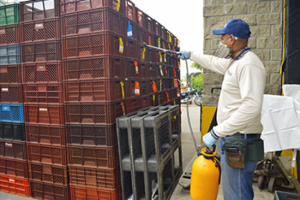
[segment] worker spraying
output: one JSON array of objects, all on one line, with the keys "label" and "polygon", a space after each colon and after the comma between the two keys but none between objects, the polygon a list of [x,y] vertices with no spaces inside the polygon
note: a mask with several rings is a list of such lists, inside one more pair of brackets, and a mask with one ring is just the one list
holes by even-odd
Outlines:
[{"label": "worker spraying", "polygon": [[[225,200],[250,200],[254,198],[254,194],[252,186],[252,180],[258,161],[263,160],[263,141],[259,138],[263,128],[261,122],[261,111],[265,84],[266,76],[265,68],[258,56],[251,51],[247,46],[249,38],[251,34],[248,24],[242,20],[236,19],[230,19],[221,30],[213,30],[213,34],[220,35],[220,43],[216,53],[218,57],[209,55],[204,55],[200,53],[187,51],[180,51],[179,57],[184,60],[189,59],[196,62],[205,68],[224,75],[221,92],[218,104],[217,117],[217,121],[218,125],[212,128],[203,138],[205,145],[212,148],[220,137],[222,178],[223,192]],[[197,185],[197,175],[200,180],[202,175],[198,171],[205,170],[193,165],[191,185],[191,195],[192,199],[203,199],[207,200],[212,199],[216,199],[216,194],[209,196],[194,195],[193,191],[198,187],[198,193],[209,193],[212,191],[203,191],[201,186]],[[218,181],[217,176],[212,175],[215,182]],[[207,159],[210,155],[204,155]],[[215,183],[213,187],[219,187]],[[212,164],[210,167],[215,168]],[[214,193],[218,192],[217,188]]]}]

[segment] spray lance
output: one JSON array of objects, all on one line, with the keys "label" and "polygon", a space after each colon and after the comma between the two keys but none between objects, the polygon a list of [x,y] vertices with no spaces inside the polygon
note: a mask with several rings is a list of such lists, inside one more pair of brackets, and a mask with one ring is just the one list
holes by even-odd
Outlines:
[{"label": "spray lance", "polygon": [[[186,103],[186,106],[188,123],[193,140],[194,146],[198,157],[196,159],[193,164],[192,169],[191,177],[190,194],[192,200],[216,200],[221,177],[221,167],[220,163],[216,157],[215,158],[216,153],[215,149],[217,145],[213,145],[213,150],[207,147],[203,148],[205,145],[200,146],[202,147],[201,153],[198,149],[195,138],[192,129],[189,114],[188,103]],[[153,49],[159,50],[170,54],[174,54],[178,56],[182,53],[171,50],[168,50],[161,48],[145,44],[144,42],[144,46]],[[185,60],[186,67],[186,71],[187,83],[190,89],[187,96],[188,100],[190,98],[191,88],[191,84],[189,76],[188,65],[187,60]]]}]

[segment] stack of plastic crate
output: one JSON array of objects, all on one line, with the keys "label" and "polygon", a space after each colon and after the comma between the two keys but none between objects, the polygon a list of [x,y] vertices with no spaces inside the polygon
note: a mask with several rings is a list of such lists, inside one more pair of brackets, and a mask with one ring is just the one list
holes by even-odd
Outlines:
[{"label": "stack of plastic crate", "polygon": [[21,72],[21,65],[19,33],[19,4],[13,4],[0,7],[0,87],[0,190],[6,192],[12,193],[25,196],[30,196],[30,189],[28,177],[27,156],[26,152],[25,133],[24,115],[23,96]]},{"label": "stack of plastic crate", "polygon": [[21,21],[20,26],[21,31],[20,35],[22,55],[22,69],[24,97],[25,121],[29,174],[32,197],[40,199],[69,199],[67,168],[67,160],[64,118],[64,109],[63,105],[64,101],[62,75],[60,31],[60,23],[59,0],[33,0],[20,3],[20,17]]},{"label": "stack of plastic crate", "polygon": [[71,199],[81,200],[90,199],[110,199],[117,200],[121,199],[121,192],[117,142],[116,135],[116,118],[123,115],[125,111],[125,61],[127,50],[126,44],[127,40],[126,32],[124,24],[124,1],[116,0],[108,0],[98,1],[94,0],[80,1],[75,1],[61,0],[62,47],[63,65],[64,70],[63,74],[65,94],[66,128],[67,140],[68,162]]}]

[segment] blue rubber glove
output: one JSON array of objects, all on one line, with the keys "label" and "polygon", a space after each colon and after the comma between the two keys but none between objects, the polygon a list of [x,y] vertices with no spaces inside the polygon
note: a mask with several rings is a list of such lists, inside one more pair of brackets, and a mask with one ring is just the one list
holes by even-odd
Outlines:
[{"label": "blue rubber glove", "polygon": [[189,51],[180,51],[179,53],[181,54],[177,56],[179,57],[179,58],[183,60],[189,59],[191,55],[191,52]]},{"label": "blue rubber glove", "polygon": [[207,147],[208,146],[209,148],[213,148],[213,146],[217,141],[219,138],[212,129],[212,130],[205,135],[204,134],[203,141]]}]

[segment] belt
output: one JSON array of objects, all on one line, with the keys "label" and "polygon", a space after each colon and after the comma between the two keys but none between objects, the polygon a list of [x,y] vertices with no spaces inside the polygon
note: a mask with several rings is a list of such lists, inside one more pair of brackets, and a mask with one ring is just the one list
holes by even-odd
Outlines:
[{"label": "belt", "polygon": [[236,133],[232,135],[228,136],[231,137],[243,139],[245,138],[245,135],[246,135],[246,138],[258,138],[256,137],[260,138],[261,134],[248,134],[244,134],[237,132],[239,133]]}]

